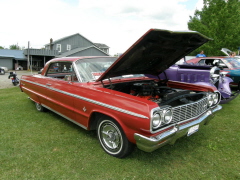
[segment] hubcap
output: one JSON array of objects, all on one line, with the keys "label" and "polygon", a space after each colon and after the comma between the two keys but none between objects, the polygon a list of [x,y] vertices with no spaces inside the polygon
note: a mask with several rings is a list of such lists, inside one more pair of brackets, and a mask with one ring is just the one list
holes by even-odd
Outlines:
[{"label": "hubcap", "polygon": [[41,105],[38,103],[36,103],[36,107],[38,111],[39,110],[40,112],[41,108]]},{"label": "hubcap", "polygon": [[117,150],[121,149],[122,141],[121,133],[120,133],[119,129],[114,126],[115,125],[110,123],[106,123],[102,125],[101,130],[101,138],[103,142],[108,149],[112,151],[119,151]]}]

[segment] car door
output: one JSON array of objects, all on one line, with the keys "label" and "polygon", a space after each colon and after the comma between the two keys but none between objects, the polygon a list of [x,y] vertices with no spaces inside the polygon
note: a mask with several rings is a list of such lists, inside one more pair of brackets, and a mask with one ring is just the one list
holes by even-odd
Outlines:
[{"label": "car door", "polygon": [[69,81],[68,77],[71,77],[73,74],[72,68],[71,70],[72,63],[68,62],[55,62],[49,66],[49,68],[46,74],[48,80],[46,84],[46,85],[48,89],[48,96],[51,102],[51,110],[58,114],[67,118],[70,120],[74,120],[75,118],[75,114],[74,110],[73,101],[74,97],[73,92],[74,87],[73,86],[73,82]]}]

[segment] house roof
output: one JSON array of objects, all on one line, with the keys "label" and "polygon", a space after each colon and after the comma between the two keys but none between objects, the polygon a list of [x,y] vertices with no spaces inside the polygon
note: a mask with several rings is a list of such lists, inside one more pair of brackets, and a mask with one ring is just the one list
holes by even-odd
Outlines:
[{"label": "house roof", "polygon": [[23,52],[25,50],[14,50],[4,49],[0,49],[0,57],[15,58],[13,59],[20,60],[25,60],[26,58],[26,57]]},{"label": "house roof", "polygon": [[102,48],[110,48],[106,45],[101,43],[94,43],[97,47]]},{"label": "house roof", "polygon": [[107,55],[109,55],[109,54],[103,51],[95,46],[90,46],[88,47],[76,48],[61,54],[62,55],[60,55],[56,57],[66,57],[73,54],[83,51],[90,48],[94,48],[98,50]]},{"label": "house roof", "polygon": [[[98,43],[94,43],[85,37],[83,36],[79,33],[77,33],[67,36],[64,37],[56,40],[52,42],[52,44],[56,44],[58,42],[71,37],[77,35],[78,35],[84,38],[91,43],[99,48],[109,48],[106,44]],[[47,44],[44,45],[46,46],[51,45],[49,44],[51,43],[47,43]]]},{"label": "house roof", "polygon": [[[77,33],[67,36],[64,37],[56,40],[52,42],[54,44],[58,42],[71,37],[77,35],[81,36],[87,40],[88,41],[92,43],[93,45],[94,43],[93,42],[89,40],[85,37],[78,33]],[[46,43],[48,44],[45,44],[45,46],[50,45],[50,43]]]}]

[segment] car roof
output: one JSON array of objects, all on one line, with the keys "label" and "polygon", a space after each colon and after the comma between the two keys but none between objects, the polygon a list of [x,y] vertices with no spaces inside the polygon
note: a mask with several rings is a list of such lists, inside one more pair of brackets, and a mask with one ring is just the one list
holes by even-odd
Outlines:
[{"label": "car roof", "polygon": [[211,57],[203,57],[195,58],[185,61],[188,63],[192,63],[190,62],[195,63],[196,63],[201,60],[204,59],[223,59],[228,57],[220,56],[213,56]]}]

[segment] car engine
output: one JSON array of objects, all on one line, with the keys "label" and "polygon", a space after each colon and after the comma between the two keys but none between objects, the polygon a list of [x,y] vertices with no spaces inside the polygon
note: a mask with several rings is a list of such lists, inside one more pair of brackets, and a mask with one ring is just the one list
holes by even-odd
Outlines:
[{"label": "car engine", "polygon": [[118,91],[125,93],[130,94],[137,97],[152,101],[156,103],[160,106],[165,105],[177,106],[197,101],[202,98],[206,94],[203,92],[198,92],[173,88],[167,87],[165,83],[164,86],[162,83],[151,80],[152,81],[131,82],[124,83],[112,84],[112,89]]}]

